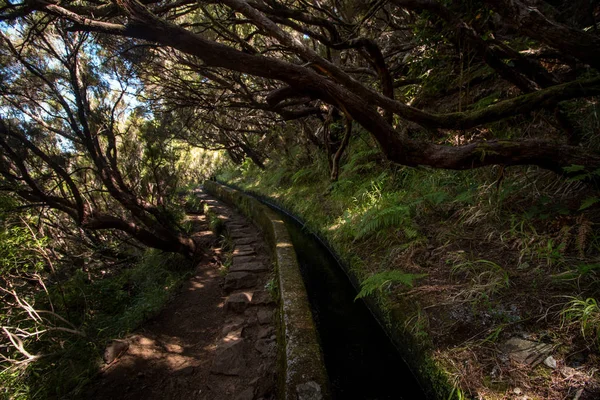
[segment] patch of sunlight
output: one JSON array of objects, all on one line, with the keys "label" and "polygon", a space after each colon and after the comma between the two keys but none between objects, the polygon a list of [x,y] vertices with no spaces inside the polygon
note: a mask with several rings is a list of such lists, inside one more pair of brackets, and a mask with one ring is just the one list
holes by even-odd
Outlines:
[{"label": "patch of sunlight", "polygon": [[180,354],[183,353],[184,349],[181,345],[169,343],[168,343],[164,345],[164,346],[167,351],[172,353],[176,353]]},{"label": "patch of sunlight", "polygon": [[341,227],[344,222],[345,221],[342,221],[334,224],[327,228],[328,231],[334,231]]},{"label": "patch of sunlight", "polygon": [[276,247],[278,248],[282,248],[293,247],[293,245],[289,242],[282,242],[278,243]]},{"label": "patch of sunlight", "polygon": [[204,283],[194,282],[191,286],[189,290],[190,291],[195,291],[197,289],[201,289],[205,287]]}]

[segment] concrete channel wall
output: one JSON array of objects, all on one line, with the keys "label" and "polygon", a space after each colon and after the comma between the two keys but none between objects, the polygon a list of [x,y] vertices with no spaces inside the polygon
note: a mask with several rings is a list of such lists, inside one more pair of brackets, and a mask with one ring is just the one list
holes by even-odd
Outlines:
[{"label": "concrete channel wall", "polygon": [[273,252],[278,280],[280,297],[279,301],[280,313],[278,342],[281,364],[284,368],[283,379],[280,379],[280,392],[284,400],[313,400],[330,399],[328,381],[318,337],[294,248],[283,220],[274,212],[257,200],[238,191],[211,181],[205,181],[204,190],[239,210],[262,229]]}]

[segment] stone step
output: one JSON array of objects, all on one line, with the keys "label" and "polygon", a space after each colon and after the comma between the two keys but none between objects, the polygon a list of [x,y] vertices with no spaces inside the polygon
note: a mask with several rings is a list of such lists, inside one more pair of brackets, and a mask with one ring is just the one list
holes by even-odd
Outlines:
[{"label": "stone step", "polygon": [[256,235],[257,234],[248,230],[237,230],[232,232],[231,232],[229,236],[233,239],[240,239],[250,237],[255,237]]},{"label": "stone step", "polygon": [[234,257],[239,256],[243,256],[256,255],[256,251],[254,250],[253,246],[245,245],[241,245],[243,246],[238,246],[234,249],[233,254]]},{"label": "stone step", "polygon": [[253,292],[237,292],[239,293],[234,293],[230,295],[227,299],[225,303],[225,308],[236,313],[243,313],[248,307],[251,303],[253,295]]},{"label": "stone step", "polygon": [[247,262],[245,263],[235,263],[229,268],[230,273],[238,273],[243,271],[248,272],[264,272],[269,271],[269,267],[261,262]]},{"label": "stone step", "polygon": [[274,304],[275,302],[269,292],[262,290],[254,292],[251,301],[251,305],[267,305]]},{"label": "stone step", "polygon": [[230,291],[240,289],[252,288],[258,284],[258,276],[255,274],[247,272],[237,272],[233,271],[226,275],[224,285],[224,289]]},{"label": "stone step", "polygon": [[234,241],[236,245],[236,246],[245,245],[253,245],[257,243],[257,239],[254,237],[242,237],[244,238],[235,239],[234,237]]},{"label": "stone step", "polygon": [[239,255],[234,255],[233,258],[233,265],[237,264],[241,264],[249,262],[256,261],[256,256],[254,255],[241,256]]},{"label": "stone step", "polygon": [[245,229],[249,229],[251,227],[247,224],[230,223],[226,226],[230,229],[233,230]]}]

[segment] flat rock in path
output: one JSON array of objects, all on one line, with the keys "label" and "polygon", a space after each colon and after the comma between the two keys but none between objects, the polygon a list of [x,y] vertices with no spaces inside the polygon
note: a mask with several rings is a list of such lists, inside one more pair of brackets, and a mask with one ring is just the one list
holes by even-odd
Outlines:
[{"label": "flat rock in path", "polygon": [[236,246],[247,245],[253,245],[257,243],[257,239],[254,237],[245,237],[237,239],[232,237],[234,239]]},{"label": "flat rock in path", "polygon": [[513,360],[519,363],[528,365],[535,367],[547,358],[552,349],[552,345],[513,337],[507,340],[507,341],[500,345],[500,349]]},{"label": "flat rock in path", "polygon": [[243,271],[250,272],[264,272],[269,270],[268,266],[261,262],[252,262],[240,263],[236,263],[234,258],[234,264],[229,268],[230,273]]},{"label": "flat rock in path", "polygon": [[257,275],[247,272],[231,272],[225,277],[224,288],[226,290],[233,290],[240,289],[251,288],[257,285],[258,281]]},{"label": "flat rock in path", "polygon": [[211,369],[211,373],[234,376],[241,375],[244,371],[246,367],[246,363],[244,357],[244,340],[241,336],[241,329],[231,332],[218,344],[215,357]]},{"label": "flat rock in path", "polygon": [[236,313],[243,313],[251,303],[252,298],[253,296],[252,292],[241,292],[232,294],[228,297],[225,303],[225,308]]}]

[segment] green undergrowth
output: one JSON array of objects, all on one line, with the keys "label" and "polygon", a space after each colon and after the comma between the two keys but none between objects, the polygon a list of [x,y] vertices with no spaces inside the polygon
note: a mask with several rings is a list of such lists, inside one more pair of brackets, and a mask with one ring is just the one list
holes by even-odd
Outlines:
[{"label": "green undergrowth", "polygon": [[[147,249],[135,262],[120,267],[118,271],[98,270],[96,274],[79,270],[70,279],[58,286],[49,285],[48,290],[56,314],[65,317],[64,325],[77,332],[48,332],[30,340],[24,340],[25,347],[29,353],[42,356],[37,360],[23,367],[3,363],[0,375],[0,398],[13,399],[82,398],[86,386],[95,376],[102,362],[101,358],[106,345],[110,340],[126,336],[142,323],[157,314],[170,298],[174,292],[190,273],[191,262],[178,255]],[[2,323],[8,325],[13,321],[19,321],[19,328],[31,332],[41,327],[28,323],[28,319],[20,318],[17,310],[14,315],[6,316]],[[47,299],[39,294],[37,298],[27,299],[35,309],[47,309]],[[17,358],[18,353],[15,349],[12,354]]]},{"label": "green undergrowth", "polygon": [[[309,156],[302,149],[291,149],[285,157],[270,160],[264,172],[247,162],[240,168],[234,166],[221,170],[218,180],[273,199],[305,221],[306,227],[322,236],[340,257],[361,286],[358,297],[369,296],[376,300],[389,329],[411,334],[421,348],[429,348],[436,362],[423,362],[430,375],[436,374],[432,365],[443,365],[456,388],[453,395],[498,394],[486,384],[487,364],[474,375],[455,360],[465,355],[457,351],[441,351],[448,347],[479,351],[524,330],[536,337],[541,330],[589,349],[599,345],[598,331],[593,324],[599,320],[596,299],[600,298],[598,280],[600,245],[597,190],[576,177],[568,179],[535,167],[491,167],[468,171],[455,171],[402,167],[387,163],[367,136],[358,135],[352,141],[342,161],[338,182],[330,182],[327,159],[316,152]],[[592,361],[597,354],[586,350]]]}]

